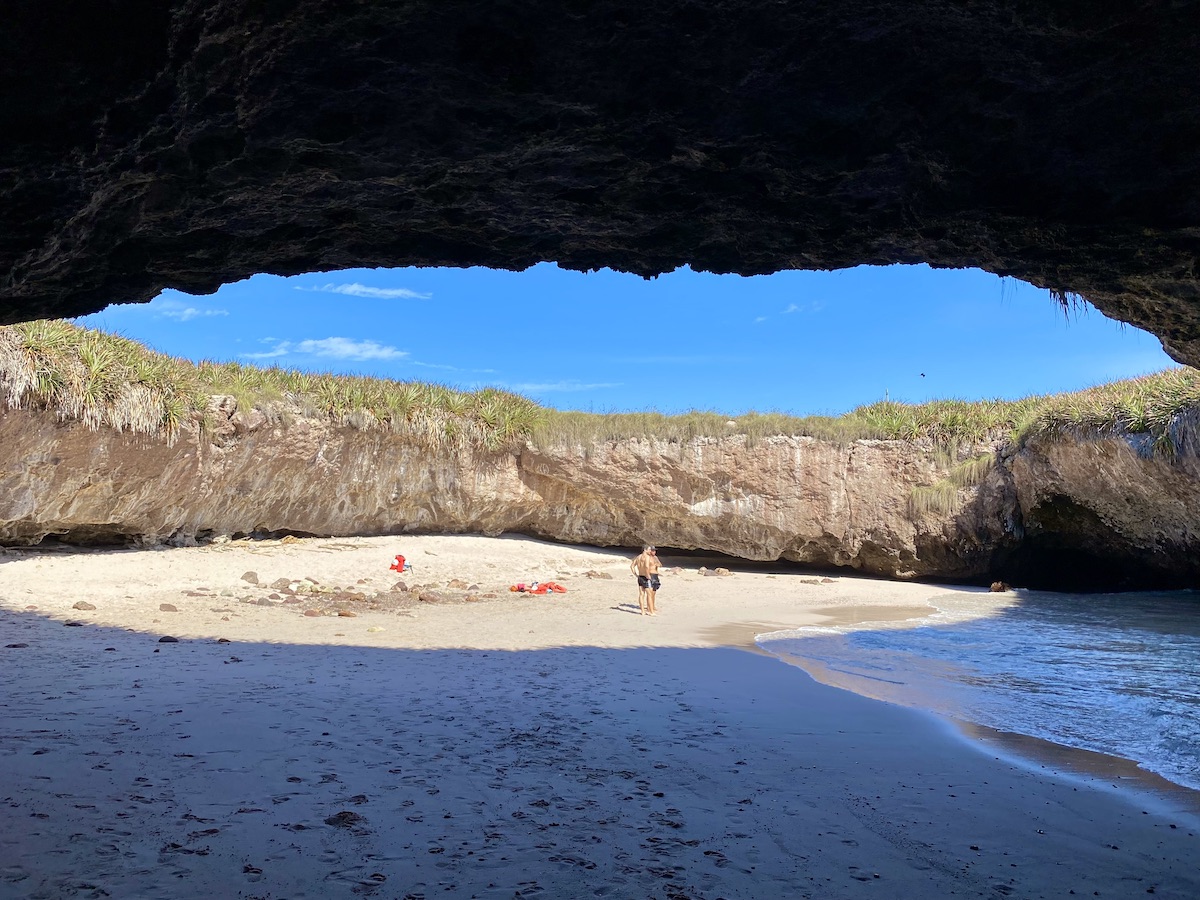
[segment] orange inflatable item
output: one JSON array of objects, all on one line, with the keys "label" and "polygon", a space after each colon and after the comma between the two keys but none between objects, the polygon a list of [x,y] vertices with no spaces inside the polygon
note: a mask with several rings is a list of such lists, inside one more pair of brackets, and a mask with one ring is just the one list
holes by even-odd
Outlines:
[{"label": "orange inflatable item", "polygon": [[520,583],[510,586],[510,592],[528,593],[530,594],[543,595],[549,592],[560,593],[566,593],[568,589],[563,586],[553,582],[540,583],[535,582],[531,585]]}]

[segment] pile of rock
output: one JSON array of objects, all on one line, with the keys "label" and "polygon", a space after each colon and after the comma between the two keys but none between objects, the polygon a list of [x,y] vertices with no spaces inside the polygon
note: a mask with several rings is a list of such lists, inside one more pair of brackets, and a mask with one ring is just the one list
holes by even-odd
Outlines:
[{"label": "pile of rock", "polygon": [[241,579],[259,588],[263,594],[257,598],[243,598],[245,602],[269,606],[290,604],[305,606],[304,615],[311,617],[334,615],[345,617],[357,617],[353,607],[375,611],[393,611],[414,606],[418,603],[441,603],[474,602],[498,597],[497,593],[480,593],[480,586],[453,579],[444,585],[432,584],[408,584],[400,580],[384,590],[368,591],[365,587],[367,579],[362,579],[353,587],[332,586],[323,584],[310,576],[300,579],[279,578],[265,586],[260,584],[256,572],[246,572]]}]

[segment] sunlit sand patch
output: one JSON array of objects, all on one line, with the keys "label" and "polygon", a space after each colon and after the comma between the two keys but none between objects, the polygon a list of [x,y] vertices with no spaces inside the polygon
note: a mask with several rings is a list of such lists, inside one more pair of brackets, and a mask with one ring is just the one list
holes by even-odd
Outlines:
[{"label": "sunlit sand patch", "polygon": [[[845,578],[829,583],[751,572],[710,579],[688,569],[666,576],[655,619],[613,610],[637,602],[627,554],[618,549],[570,548],[524,539],[405,536],[345,540],[357,549],[332,553],[328,539],[273,545],[130,552],[20,555],[0,572],[0,625],[13,635],[0,646],[8,682],[1,748],[10,802],[0,806],[0,894],[68,896],[86,883],[113,896],[305,896],[309,891],[466,896],[540,891],[547,896],[761,896],[766,884],[790,895],[855,896],[875,883],[890,896],[984,895],[1001,883],[1016,896],[1090,894],[1124,878],[1142,879],[1162,896],[1200,896],[1185,820],[1144,815],[1120,798],[1087,791],[969,750],[927,717],[822,687],[794,669],[750,652],[755,633],[862,618],[905,626],[934,607],[929,586]],[[504,592],[490,602],[433,604],[345,619],[306,618],[293,606],[263,607],[241,599],[264,593],[242,579],[248,569],[262,582],[311,577],[324,584],[394,583],[388,564],[399,551],[415,562],[421,582],[479,579],[485,588],[550,576],[569,584],[566,596],[530,598]],[[164,631],[186,639],[160,645]]]},{"label": "sunlit sand patch", "polygon": [[842,627],[849,627],[886,622],[890,623],[924,619],[937,611],[930,606],[849,605],[836,607],[824,607],[812,610],[812,614],[824,617],[821,626]]}]

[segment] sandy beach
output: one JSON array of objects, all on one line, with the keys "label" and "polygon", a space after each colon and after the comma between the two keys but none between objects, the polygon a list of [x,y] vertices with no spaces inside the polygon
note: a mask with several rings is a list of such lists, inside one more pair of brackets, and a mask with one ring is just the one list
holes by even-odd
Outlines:
[{"label": "sandy beach", "polygon": [[[628,554],[517,538],[407,536],[234,542],[194,548],[93,552],[9,551],[0,556],[0,898],[646,897],[651,898],[1200,896],[1200,821],[1149,793],[999,754],[984,740],[970,741],[936,718],[818,684],[801,670],[755,650],[753,634],[811,624],[920,618],[944,587],[757,570],[707,578],[694,559],[668,558],[656,617],[639,616]],[[529,596],[507,588],[534,581],[562,583],[568,593]],[[399,552],[414,565],[402,576],[387,567]]]}]

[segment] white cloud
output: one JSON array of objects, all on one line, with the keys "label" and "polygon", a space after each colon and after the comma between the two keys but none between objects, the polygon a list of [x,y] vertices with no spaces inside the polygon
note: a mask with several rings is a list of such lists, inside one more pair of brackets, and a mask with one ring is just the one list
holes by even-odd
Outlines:
[{"label": "white cloud", "polygon": [[324,285],[308,287],[297,286],[296,290],[315,292],[326,292],[351,296],[375,299],[430,299],[432,295],[428,293],[421,293],[405,288],[382,288],[369,286],[358,283],[346,283],[340,284],[328,283]]},{"label": "white cloud", "polygon": [[254,353],[241,354],[246,358],[255,359],[269,359],[291,354],[354,361],[385,360],[397,360],[408,356],[408,352],[370,340],[358,341],[336,336],[322,339],[308,339],[297,342],[280,341],[270,350]]},{"label": "white cloud", "polygon": [[227,310],[221,309],[200,309],[186,304],[180,301],[171,299],[161,299],[148,304],[156,318],[168,318],[177,320],[181,322],[186,322],[198,317],[225,316],[229,314]]},{"label": "white cloud", "polygon": [[358,342],[342,337],[331,337],[317,340],[303,340],[296,345],[296,352],[323,357],[353,360],[358,361],[388,359],[398,359],[408,356],[407,352],[369,340]]},{"label": "white cloud", "polygon": [[792,303],[782,310],[782,314],[807,313],[816,313],[821,311],[826,306],[825,301],[818,300],[814,300],[800,304]]},{"label": "white cloud", "polygon": [[446,364],[429,363],[415,360],[409,360],[409,364],[420,367],[459,372],[463,371],[478,374],[491,374],[497,370],[491,369],[464,369],[460,367]]},{"label": "white cloud", "polygon": [[753,320],[755,324],[759,324],[767,320],[767,316],[759,316]]},{"label": "white cloud", "polygon": [[242,357],[250,359],[268,359],[283,356],[290,352],[291,344],[286,341],[281,341],[273,348],[266,351],[240,354]]}]

